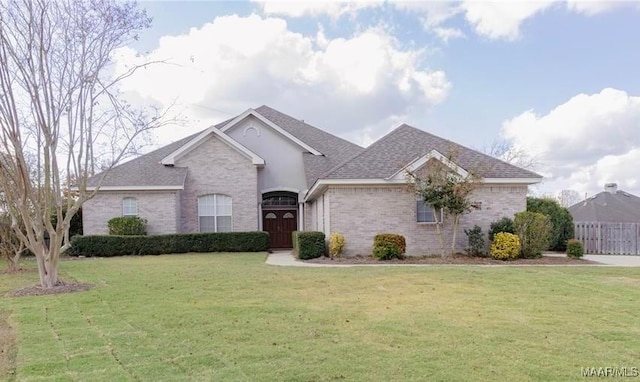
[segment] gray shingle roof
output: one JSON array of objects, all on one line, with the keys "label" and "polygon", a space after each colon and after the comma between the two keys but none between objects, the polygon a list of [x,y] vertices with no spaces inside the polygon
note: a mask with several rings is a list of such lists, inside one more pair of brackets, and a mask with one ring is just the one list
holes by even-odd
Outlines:
[{"label": "gray shingle roof", "polygon": [[[542,177],[530,171],[522,169],[452,142],[438,137],[407,125],[402,125],[365,149],[361,147],[264,105],[254,110],[292,135],[323,154],[319,156],[308,153],[303,154],[307,183],[309,187],[319,178],[354,179],[377,179],[389,177],[404,166],[434,149],[445,155],[456,153],[455,162],[466,170],[483,177],[500,178],[537,178]],[[165,166],[159,163],[162,159],[188,142],[201,132],[199,132],[113,168],[103,182],[103,186],[115,187],[124,186],[183,186],[187,172],[186,168]],[[99,174],[90,179],[89,185],[95,185]],[[228,123],[231,119],[215,126],[221,128]]]},{"label": "gray shingle roof", "polygon": [[[143,155],[117,166],[113,167],[103,181],[102,187],[139,186],[183,186],[187,173],[187,168],[165,166],[159,163],[162,159],[185,144],[190,140],[194,138],[197,133]],[[94,187],[102,174],[98,174],[89,179],[88,185]]]},{"label": "gray shingle roof", "polygon": [[323,154],[323,156],[317,156],[310,154],[303,154],[304,164],[308,186],[310,186],[323,174],[333,167],[343,162],[355,154],[362,152],[364,148],[315,127],[264,105],[254,109],[260,114],[292,135]]},{"label": "gray shingle roof", "polygon": [[640,222],[640,197],[619,190],[613,194],[607,191],[601,192],[593,196],[570,207],[569,210],[575,222],[618,222],[622,223],[631,222]]},{"label": "gray shingle roof", "polygon": [[344,162],[325,173],[321,178],[344,179],[383,179],[391,176],[408,164],[430,152],[434,149],[446,156],[451,155],[454,162],[467,171],[485,178],[542,178],[542,176],[535,173],[510,164],[455,143],[410,126],[403,124],[359,153],[349,158]]}]

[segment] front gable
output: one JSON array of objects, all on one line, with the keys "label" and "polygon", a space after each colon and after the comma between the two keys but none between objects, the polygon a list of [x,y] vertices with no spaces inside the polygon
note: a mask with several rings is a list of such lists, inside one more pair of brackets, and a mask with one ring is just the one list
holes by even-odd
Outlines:
[{"label": "front gable", "polygon": [[253,115],[249,115],[224,132],[229,136],[265,160],[265,166],[259,171],[258,190],[262,193],[273,191],[281,191],[285,190],[300,193],[307,188],[305,168],[303,155],[317,156],[308,153],[307,149],[289,139],[258,118]]},{"label": "front gable", "polygon": [[434,149],[422,156],[417,158],[408,164],[386,179],[387,180],[401,180],[406,179],[407,172],[412,173],[418,173],[421,171],[428,170],[431,165],[436,161],[440,162],[456,174],[462,178],[466,178],[471,174],[441,153]]},{"label": "front gable", "polygon": [[258,120],[263,124],[267,126],[281,135],[291,142],[297,145],[304,150],[314,155],[323,155],[321,153],[306,143],[294,136],[253,109],[249,109],[220,128],[220,132],[227,133],[236,128],[245,120],[250,117],[256,118]]},{"label": "front gable", "polygon": [[160,163],[164,165],[174,166],[179,159],[195,149],[209,138],[213,136],[243,156],[251,160],[252,164],[256,166],[264,166],[265,160],[224,133],[214,126],[211,126],[187,143],[163,158]]}]

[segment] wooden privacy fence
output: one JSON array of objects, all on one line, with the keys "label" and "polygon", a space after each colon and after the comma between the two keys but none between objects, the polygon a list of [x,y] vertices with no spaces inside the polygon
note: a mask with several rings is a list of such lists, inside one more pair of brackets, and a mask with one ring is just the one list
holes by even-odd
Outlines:
[{"label": "wooden privacy fence", "polygon": [[584,246],[585,253],[592,254],[638,255],[640,255],[640,223],[588,222],[574,222],[575,238],[581,241]]}]

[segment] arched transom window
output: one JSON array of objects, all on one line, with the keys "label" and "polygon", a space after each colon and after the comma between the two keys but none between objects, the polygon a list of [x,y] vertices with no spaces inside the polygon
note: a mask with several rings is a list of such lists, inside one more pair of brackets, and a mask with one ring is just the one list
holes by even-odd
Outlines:
[{"label": "arched transom window", "polygon": [[198,197],[199,232],[228,232],[232,231],[232,198],[228,196],[219,194],[211,194]]}]

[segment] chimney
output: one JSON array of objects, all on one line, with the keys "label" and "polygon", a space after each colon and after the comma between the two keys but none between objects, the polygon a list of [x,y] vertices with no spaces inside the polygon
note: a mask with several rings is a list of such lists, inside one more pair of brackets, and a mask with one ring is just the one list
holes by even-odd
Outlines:
[{"label": "chimney", "polygon": [[606,191],[612,194],[615,194],[617,191],[617,183],[606,183],[604,187]]}]

